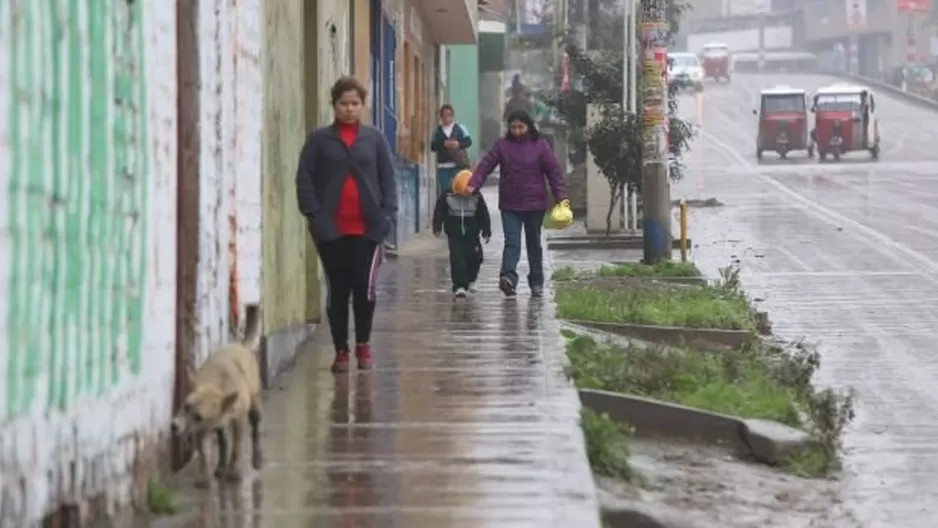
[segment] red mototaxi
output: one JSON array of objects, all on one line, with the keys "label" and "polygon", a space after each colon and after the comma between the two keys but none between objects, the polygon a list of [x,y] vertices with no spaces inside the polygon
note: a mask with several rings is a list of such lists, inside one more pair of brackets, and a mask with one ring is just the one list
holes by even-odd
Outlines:
[{"label": "red mototaxi", "polygon": [[729,80],[731,75],[730,67],[731,61],[731,55],[728,47],[724,44],[713,43],[704,46],[700,56],[705,78],[722,79]]},{"label": "red mototaxi", "polygon": [[752,111],[759,119],[756,152],[757,159],[761,159],[763,151],[775,151],[784,159],[790,151],[806,150],[809,158],[813,157],[814,145],[808,132],[808,121],[805,90],[782,86],[778,86],[761,91],[760,97],[760,109]]},{"label": "red mototaxi", "polygon": [[877,121],[873,112],[874,103],[872,94],[867,88],[837,85],[821,89],[815,96],[812,110],[815,115],[814,133],[820,160],[831,154],[836,160],[848,152],[865,150],[869,151],[873,159],[878,159],[880,147]]}]

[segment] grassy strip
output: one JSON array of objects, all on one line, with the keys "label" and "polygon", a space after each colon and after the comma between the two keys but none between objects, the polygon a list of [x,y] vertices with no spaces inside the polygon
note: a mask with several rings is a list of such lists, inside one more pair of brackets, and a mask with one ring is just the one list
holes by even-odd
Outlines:
[{"label": "grassy strip", "polygon": [[555,299],[559,317],[570,320],[580,320],[611,323],[620,323],[736,330],[756,330],[756,318],[748,299],[740,286],[738,270],[729,269],[721,270],[721,279],[713,284],[689,284],[679,285],[639,281],[634,283],[610,284],[602,277],[589,280],[575,280],[558,282]]},{"label": "grassy strip", "polygon": [[629,462],[629,439],[632,433],[630,428],[614,421],[604,414],[599,414],[591,410],[584,408],[581,413],[581,427],[583,431],[586,443],[588,459],[593,473],[629,481],[633,476],[633,472]]},{"label": "grassy strip", "polygon": [[555,282],[564,282],[568,281],[573,280],[578,276],[578,272],[574,268],[569,266],[565,266],[554,270],[551,276],[551,280]]},{"label": "grassy strip", "polygon": [[741,330],[755,330],[755,320],[747,299],[743,296],[710,285],[670,286],[665,284],[641,288],[613,288],[574,283],[558,283],[555,298],[559,317],[570,320],[581,320],[612,323],[626,323],[701,328],[711,328]]},{"label": "grassy strip", "polygon": [[840,443],[844,428],[853,418],[852,394],[841,394],[830,390],[818,391],[809,382],[819,364],[819,355],[812,349],[802,346],[790,351],[759,344],[742,350],[720,351],[669,347],[623,347],[598,343],[587,336],[576,336],[568,341],[567,349],[577,386],[638,395],[740,417],[769,419],[809,431],[815,438],[815,448],[787,464],[789,470],[805,476],[821,476],[840,467]]}]

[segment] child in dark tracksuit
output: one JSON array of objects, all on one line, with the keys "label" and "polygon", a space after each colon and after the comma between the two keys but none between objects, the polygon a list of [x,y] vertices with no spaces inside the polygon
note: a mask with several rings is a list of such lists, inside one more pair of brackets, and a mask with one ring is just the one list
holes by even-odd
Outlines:
[{"label": "child in dark tracksuit", "polygon": [[491,238],[491,222],[487,205],[480,192],[476,191],[472,196],[465,196],[451,192],[446,192],[439,197],[434,210],[432,222],[435,235],[445,232],[448,242],[452,288],[456,297],[465,297],[468,291],[473,291],[483,260],[483,256],[480,235],[487,241]]}]

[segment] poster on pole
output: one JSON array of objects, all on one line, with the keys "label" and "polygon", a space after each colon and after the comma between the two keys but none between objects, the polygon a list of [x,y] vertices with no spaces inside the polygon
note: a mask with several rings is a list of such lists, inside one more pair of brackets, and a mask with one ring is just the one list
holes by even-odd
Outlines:
[{"label": "poster on pole", "polygon": [[846,17],[849,29],[852,31],[860,31],[866,28],[867,24],[867,0],[845,0],[846,4]]},{"label": "poster on pole", "polygon": [[654,22],[640,24],[640,34],[642,46],[642,98],[643,108],[642,115],[644,152],[643,165],[667,163],[667,130],[666,126],[668,93],[667,84],[667,72],[668,68],[667,49],[669,25],[665,23]]}]

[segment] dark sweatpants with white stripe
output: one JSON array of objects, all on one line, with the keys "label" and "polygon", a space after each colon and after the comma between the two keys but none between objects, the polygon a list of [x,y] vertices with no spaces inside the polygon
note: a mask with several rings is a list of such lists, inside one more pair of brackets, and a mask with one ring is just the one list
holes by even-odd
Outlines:
[{"label": "dark sweatpants with white stripe", "polygon": [[382,259],[382,249],[377,243],[360,236],[345,236],[336,240],[317,245],[327,281],[327,313],[331,333],[336,352],[349,350],[349,301],[351,297],[354,318],[356,344],[364,344],[370,341],[375,308],[377,271]]}]

